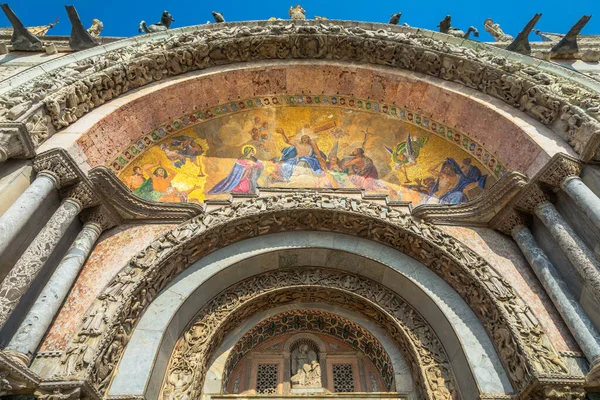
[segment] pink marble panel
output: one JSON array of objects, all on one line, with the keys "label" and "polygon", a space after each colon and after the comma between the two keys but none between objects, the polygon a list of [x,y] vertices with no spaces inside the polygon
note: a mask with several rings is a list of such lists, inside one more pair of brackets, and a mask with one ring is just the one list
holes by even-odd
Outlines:
[{"label": "pink marble panel", "polygon": [[514,288],[523,299],[537,317],[549,336],[556,349],[560,351],[581,351],[562,320],[556,309],[514,241],[507,236],[487,228],[472,228],[448,226],[440,226],[441,229],[464,243],[481,256],[510,282]]},{"label": "pink marble panel", "polygon": [[95,299],[109,282],[122,268],[126,266],[130,258],[145,247],[155,238],[173,228],[175,225],[159,224],[148,224],[144,225],[124,225],[104,233],[93,250],[53,324],[39,351],[59,351],[64,349],[75,332],[85,313]]}]

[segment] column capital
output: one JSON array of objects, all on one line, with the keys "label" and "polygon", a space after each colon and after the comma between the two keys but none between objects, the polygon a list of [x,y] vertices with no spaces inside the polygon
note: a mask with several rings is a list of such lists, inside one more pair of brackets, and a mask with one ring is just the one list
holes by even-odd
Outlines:
[{"label": "column capital", "polygon": [[35,156],[35,146],[25,124],[16,122],[7,122],[3,123],[0,123],[0,163],[4,162],[10,158],[30,158]]},{"label": "column capital", "polygon": [[57,182],[60,189],[74,184],[82,179],[83,174],[69,154],[64,149],[54,149],[40,154],[35,157],[33,164],[35,171],[39,174],[43,173],[54,177]]},{"label": "column capital", "polygon": [[36,399],[44,400],[65,399],[77,400],[81,399],[92,400],[102,400],[103,396],[87,381],[71,380],[66,381],[62,380],[46,380],[42,382],[34,393]]},{"label": "column capital", "polygon": [[522,193],[516,201],[515,203],[515,207],[520,210],[531,214],[535,212],[535,209],[539,206],[544,203],[551,203],[554,199],[553,194],[543,189],[536,183],[533,183],[524,188]]},{"label": "column capital", "polygon": [[120,224],[119,218],[109,211],[106,207],[102,205],[97,205],[99,206],[92,207],[86,210],[81,214],[81,218],[84,224],[92,224],[96,226],[100,231],[100,233],[104,231]]},{"label": "column capital", "polygon": [[553,187],[560,188],[563,181],[569,177],[579,176],[582,167],[580,162],[576,159],[565,154],[561,153],[555,155],[544,169],[539,176],[538,181],[549,185]]},{"label": "column capital", "polygon": [[520,227],[529,227],[531,220],[531,216],[523,213],[511,207],[508,207],[491,220],[489,226],[493,229],[497,230],[508,235],[512,235],[514,230]]},{"label": "column capital", "polygon": [[70,200],[75,202],[79,205],[81,209],[89,208],[98,204],[100,200],[95,193],[93,187],[86,179],[75,184],[62,189],[61,190],[61,195],[64,200]]},{"label": "column capital", "polygon": [[23,360],[7,351],[0,351],[0,377],[2,381],[0,385],[0,396],[24,394],[30,393],[40,384],[40,378],[25,365],[23,364]]}]

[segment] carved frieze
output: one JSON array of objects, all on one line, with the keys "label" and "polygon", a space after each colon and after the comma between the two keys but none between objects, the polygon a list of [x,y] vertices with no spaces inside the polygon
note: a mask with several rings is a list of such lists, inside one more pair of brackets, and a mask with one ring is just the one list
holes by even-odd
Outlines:
[{"label": "carved frieze", "polygon": [[167,77],[205,68],[241,62],[277,59],[331,59],[351,62],[359,61],[411,70],[458,83],[491,95],[527,113],[553,129],[566,140],[587,160],[596,156],[600,132],[597,111],[600,105],[600,94],[583,80],[573,81],[566,73],[557,74],[542,65],[535,67],[524,64],[509,53],[483,45],[473,48],[454,44],[439,37],[433,38],[426,31],[394,28],[388,25],[381,29],[365,24],[342,24],[326,21],[297,21],[293,23],[276,21],[255,24],[251,26],[222,24],[215,28],[180,31],[175,31],[163,40],[137,40],[128,45],[60,67],[6,92],[0,99],[0,106],[7,111],[1,118],[10,121],[32,115],[31,110],[43,108],[57,131],[71,124],[94,108],[130,90]]},{"label": "carved frieze", "polygon": [[[279,305],[303,302],[323,302],[347,308],[362,314],[382,327],[395,342],[410,366],[419,399],[452,399],[458,396],[448,357],[436,334],[422,316],[393,291],[369,279],[345,272],[328,269],[302,267],[264,273],[244,280],[220,293],[197,314],[192,323],[177,342],[168,367],[161,399],[200,398],[208,363],[214,350],[220,343],[226,333],[242,321],[263,309]],[[387,383],[389,388],[393,382],[392,371],[387,371],[389,377]]]},{"label": "carved frieze", "polygon": [[109,284],[87,312],[86,318],[62,359],[61,376],[89,376],[98,390],[104,390],[138,319],[148,304],[165,285],[191,264],[208,253],[244,239],[281,231],[314,230],[334,231],[364,238],[382,243],[405,253],[420,261],[447,281],[467,302],[482,321],[494,343],[515,389],[520,390],[527,386],[535,376],[567,376],[568,372],[551,344],[537,318],[507,281],[483,259],[458,241],[433,226],[390,208],[349,198],[306,192],[254,199],[223,207],[213,212],[202,214],[181,225],[159,238],[133,258],[128,266]]}]

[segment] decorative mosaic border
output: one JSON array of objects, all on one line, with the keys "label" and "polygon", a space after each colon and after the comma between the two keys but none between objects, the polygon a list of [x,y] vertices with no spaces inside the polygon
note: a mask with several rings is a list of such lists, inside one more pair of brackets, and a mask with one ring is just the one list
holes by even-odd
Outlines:
[{"label": "decorative mosaic border", "polygon": [[409,109],[379,102],[336,95],[269,95],[238,101],[210,107],[198,112],[184,116],[162,125],[149,133],[143,135],[135,141],[112,161],[108,162],[107,166],[114,172],[118,174],[132,162],[147,148],[161,141],[167,137],[199,123],[208,121],[225,115],[242,112],[261,107],[296,106],[331,106],[385,115],[419,127],[435,134],[443,139],[461,147],[484,165],[488,171],[498,178],[505,176],[508,171],[497,159],[495,155],[473,140],[466,134]]}]

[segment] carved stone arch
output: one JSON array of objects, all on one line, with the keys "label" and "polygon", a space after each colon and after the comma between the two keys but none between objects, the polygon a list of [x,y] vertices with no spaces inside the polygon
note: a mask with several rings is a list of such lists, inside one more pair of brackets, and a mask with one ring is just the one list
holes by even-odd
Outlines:
[{"label": "carved stone arch", "polygon": [[[389,355],[378,339],[371,334],[368,330],[358,324],[330,312],[311,310],[300,310],[279,313],[262,321],[243,336],[235,345],[227,358],[223,371],[222,384],[224,390],[227,386],[228,381],[239,362],[257,346],[284,333],[276,328],[267,330],[274,321],[281,322],[282,317],[293,317],[300,316],[305,318],[316,315],[323,318],[321,324],[310,323],[300,325],[299,330],[305,330],[305,332],[295,334],[286,340],[282,350],[284,356],[289,356],[298,341],[304,339],[310,340],[316,343],[319,355],[327,355],[327,348],[325,344],[315,333],[335,338],[349,345],[364,354],[377,369],[386,386],[386,391],[393,392],[394,384],[394,367]],[[345,336],[336,330],[332,328],[341,323],[351,327],[350,333]],[[245,344],[252,340],[251,347]],[[364,339],[351,342],[358,337]],[[280,322],[279,327],[284,324]],[[284,332],[289,333],[290,329]],[[311,332],[306,332],[309,328]]]},{"label": "carved stone arch", "polygon": [[[272,271],[250,277],[219,293],[200,310],[178,341],[172,353],[164,380],[160,398],[164,400],[182,397],[189,398],[200,398],[209,360],[227,332],[236,328],[239,322],[264,309],[279,305],[301,302],[315,302],[332,304],[355,311],[364,315],[383,328],[407,360],[420,399],[452,399],[458,396],[456,381],[447,355],[438,337],[425,319],[392,290],[367,278],[343,271],[306,267],[299,267]],[[438,386],[438,373],[445,383],[443,388]],[[387,385],[392,388],[392,382],[387,381]],[[185,380],[180,377],[187,374]],[[296,341],[289,341],[292,346]]]},{"label": "carved stone arch", "polygon": [[284,345],[284,353],[290,353],[293,349],[294,346],[296,346],[298,341],[302,339],[309,339],[315,342],[320,353],[326,353],[327,349],[324,342],[316,336],[312,334],[308,333],[298,333],[288,339]]},{"label": "carved stone arch", "polygon": [[[292,23],[264,21],[247,26],[242,23],[184,28],[117,42],[99,54],[98,48],[78,53],[77,57],[47,63],[44,67],[18,74],[0,85],[0,105],[12,111],[7,118],[26,124],[48,117],[48,126],[42,135],[29,132],[39,144],[53,132],[68,126],[91,110],[129,91],[166,78],[211,67],[266,60],[328,59],[337,62],[364,63],[413,71],[456,83],[492,96],[526,113],[554,130],[573,146],[585,161],[597,157],[600,125],[594,111],[600,99],[597,82],[571,70],[539,60],[529,59],[482,43],[472,46],[445,35],[416,29],[334,21],[296,21]],[[40,83],[44,80],[53,82],[52,88]]]},{"label": "carved stone arch", "polygon": [[[513,385],[519,392],[528,391],[540,378],[568,378],[568,373],[539,322],[509,283],[483,259],[470,249],[434,226],[392,209],[372,203],[343,197],[305,192],[257,199],[231,205],[196,217],[167,233],[138,254],[113,280],[88,310],[87,315],[100,312],[104,313],[103,332],[100,336],[92,336],[80,329],[68,349],[84,346],[95,361],[81,364],[73,371],[58,371],[58,375],[89,377],[98,390],[105,391],[113,367],[120,357],[135,324],[148,304],[167,283],[195,261],[215,250],[245,239],[276,232],[316,230],[344,233],[384,244],[413,257],[434,271],[460,294],[481,320],[501,357]],[[549,367],[548,359],[555,361]]]}]

